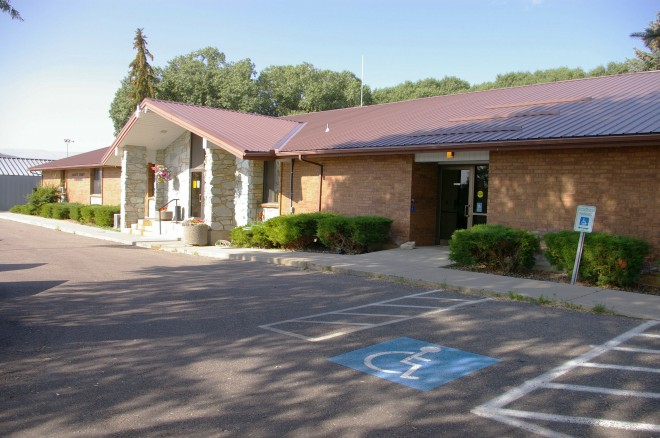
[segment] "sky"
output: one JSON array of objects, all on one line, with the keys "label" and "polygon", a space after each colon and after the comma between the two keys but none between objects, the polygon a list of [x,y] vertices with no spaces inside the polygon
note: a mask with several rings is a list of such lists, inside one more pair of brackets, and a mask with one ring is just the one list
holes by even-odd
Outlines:
[{"label": "sky", "polygon": [[473,84],[494,80],[497,74],[562,67],[590,69],[614,61],[621,62],[634,57],[634,48],[644,48],[641,40],[629,37],[631,33],[644,30],[660,10],[659,0],[337,0],[327,1],[303,0],[9,0],[25,21],[12,20],[8,14],[0,14],[0,152],[28,158],[65,158],[68,149],[64,139],[70,139],[68,154],[73,155],[111,145],[114,139],[112,123],[107,112],[135,54],[133,44],[136,28],[144,28],[154,66],[164,66],[173,58],[209,46],[219,48],[231,62],[249,58],[259,71],[272,65],[296,65],[307,61],[318,68],[353,72],[360,78],[364,56],[364,83],[374,89],[432,77],[456,76]]}]

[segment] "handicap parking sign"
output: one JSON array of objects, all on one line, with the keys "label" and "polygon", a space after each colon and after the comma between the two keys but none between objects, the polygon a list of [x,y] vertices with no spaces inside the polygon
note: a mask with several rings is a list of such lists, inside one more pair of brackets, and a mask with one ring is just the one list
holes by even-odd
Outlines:
[{"label": "handicap parking sign", "polygon": [[396,339],[336,356],[328,360],[354,369],[369,374],[424,391],[428,391],[471,373],[499,362],[499,360],[484,356],[405,337]]}]

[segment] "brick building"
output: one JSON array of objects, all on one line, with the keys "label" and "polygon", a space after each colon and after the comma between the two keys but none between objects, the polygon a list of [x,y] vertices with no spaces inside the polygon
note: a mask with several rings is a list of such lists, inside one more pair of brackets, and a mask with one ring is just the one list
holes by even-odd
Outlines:
[{"label": "brick building", "polygon": [[63,200],[89,205],[93,204],[104,205],[119,205],[121,189],[121,168],[116,166],[109,166],[102,164],[102,160],[109,147],[99,149],[54,161],[29,168],[34,171],[41,171],[41,186],[54,186],[60,189]]},{"label": "brick building", "polygon": [[[123,165],[122,206],[126,226],[148,212],[131,200],[152,189],[159,202],[177,197],[189,216],[204,217],[218,237],[226,236],[232,227],[280,214],[327,211],[349,214],[377,214],[393,218],[392,238],[396,243],[412,240],[423,246],[445,242],[455,230],[481,223],[497,223],[539,232],[571,229],[578,204],[598,207],[594,230],[644,238],[651,244],[656,255],[660,254],[660,203],[654,195],[660,185],[658,170],[660,151],[660,71],[654,71],[484,91],[276,118],[146,99],[105,155],[104,164]],[[163,186],[154,185],[143,170],[150,163],[163,163],[173,170],[174,179]]]}]

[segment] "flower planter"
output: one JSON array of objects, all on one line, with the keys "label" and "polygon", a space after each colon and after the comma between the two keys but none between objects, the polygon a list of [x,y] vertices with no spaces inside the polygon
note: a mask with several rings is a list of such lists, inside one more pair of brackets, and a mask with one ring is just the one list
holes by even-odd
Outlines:
[{"label": "flower planter", "polygon": [[160,220],[163,221],[171,221],[173,217],[173,212],[171,211],[160,211]]},{"label": "flower planter", "polygon": [[208,242],[208,231],[209,227],[205,224],[196,224],[192,225],[186,225],[182,226],[183,232],[182,242],[187,245],[200,246],[207,246]]}]

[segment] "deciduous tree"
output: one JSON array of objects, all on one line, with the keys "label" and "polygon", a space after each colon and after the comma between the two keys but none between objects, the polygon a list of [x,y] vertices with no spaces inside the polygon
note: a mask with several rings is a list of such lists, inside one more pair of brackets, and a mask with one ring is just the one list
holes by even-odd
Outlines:
[{"label": "deciduous tree", "polygon": [[374,90],[373,97],[375,103],[385,103],[451,94],[465,92],[470,90],[470,85],[468,82],[453,76],[446,76],[442,79],[428,78],[420,80],[416,82],[408,81],[392,87],[388,87]]}]

